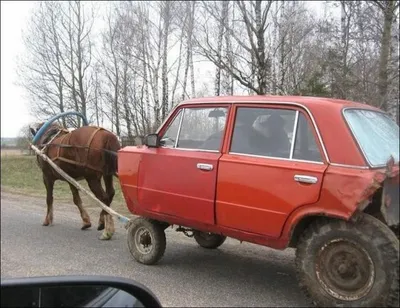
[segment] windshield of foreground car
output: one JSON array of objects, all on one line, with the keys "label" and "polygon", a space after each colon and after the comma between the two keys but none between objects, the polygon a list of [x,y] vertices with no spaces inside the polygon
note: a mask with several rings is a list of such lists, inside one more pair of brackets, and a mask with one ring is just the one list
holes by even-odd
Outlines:
[{"label": "windshield of foreground car", "polygon": [[392,155],[397,163],[399,160],[399,126],[387,115],[383,113],[370,110],[348,109],[344,111],[344,116],[361,148],[367,160],[372,167],[375,167],[385,165]]}]

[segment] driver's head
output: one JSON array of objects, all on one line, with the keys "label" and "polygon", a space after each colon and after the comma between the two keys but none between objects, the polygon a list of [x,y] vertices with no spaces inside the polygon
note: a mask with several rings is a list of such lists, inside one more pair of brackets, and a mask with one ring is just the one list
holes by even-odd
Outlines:
[{"label": "driver's head", "polygon": [[284,127],[285,123],[281,116],[279,114],[273,113],[269,118],[260,123],[260,125],[264,134],[268,137],[270,137],[275,134],[278,134],[283,131],[284,133]]},{"label": "driver's head", "polygon": [[35,136],[40,129],[45,123],[46,122],[42,122],[38,123],[35,123],[31,126],[29,126],[29,129],[32,135],[32,137],[36,137]]}]

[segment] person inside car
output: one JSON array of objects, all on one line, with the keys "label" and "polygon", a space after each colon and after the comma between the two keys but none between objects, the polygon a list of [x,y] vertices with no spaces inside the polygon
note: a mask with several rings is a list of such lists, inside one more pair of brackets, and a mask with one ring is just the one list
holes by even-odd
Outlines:
[{"label": "person inside car", "polygon": [[265,139],[263,135],[255,129],[254,129],[253,125],[257,116],[254,111],[249,109],[244,108],[238,110],[236,117],[235,125],[232,139],[231,148],[231,152],[251,154],[258,155],[262,155],[265,151]]},{"label": "person inside car", "polygon": [[287,133],[284,128],[285,121],[278,113],[274,113],[266,119],[260,122],[258,126],[264,136],[266,145],[265,150],[267,153],[264,155],[269,156],[278,157],[287,156],[290,151],[290,144]]}]

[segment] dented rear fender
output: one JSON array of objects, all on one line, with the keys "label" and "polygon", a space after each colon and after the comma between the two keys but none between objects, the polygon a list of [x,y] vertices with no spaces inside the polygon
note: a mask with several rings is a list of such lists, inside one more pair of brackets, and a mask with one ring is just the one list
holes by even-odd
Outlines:
[{"label": "dented rear fender", "polygon": [[399,164],[396,165],[392,157],[388,162],[384,171],[380,170],[375,172],[372,183],[366,187],[358,203],[358,211],[364,211],[366,207],[370,205],[375,194],[380,193],[380,198],[374,202],[379,202],[379,210],[386,224],[390,227],[399,226]]},{"label": "dented rear fender", "polygon": [[386,222],[390,227],[399,225],[399,174],[397,171],[397,175],[392,177],[387,177],[383,183],[382,199],[381,206],[381,212]]}]

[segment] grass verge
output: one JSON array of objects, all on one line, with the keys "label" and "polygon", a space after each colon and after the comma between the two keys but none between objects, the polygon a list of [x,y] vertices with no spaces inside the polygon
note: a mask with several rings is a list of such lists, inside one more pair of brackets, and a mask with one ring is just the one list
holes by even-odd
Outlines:
[{"label": "grass verge", "polygon": [[[8,192],[25,195],[44,198],[43,199],[45,203],[46,192],[42,177],[42,172],[36,162],[36,156],[19,155],[1,156],[1,189]],[[56,181],[53,194],[55,202],[58,200],[63,201],[72,202],[72,195],[68,183],[63,181]],[[114,177],[114,186],[116,193],[111,207],[122,214],[127,215],[129,212],[126,206],[120,187],[119,181]],[[82,200],[85,206],[97,206],[94,201],[83,193],[81,193]],[[85,188],[89,190],[87,183],[83,181],[78,182]]]}]

